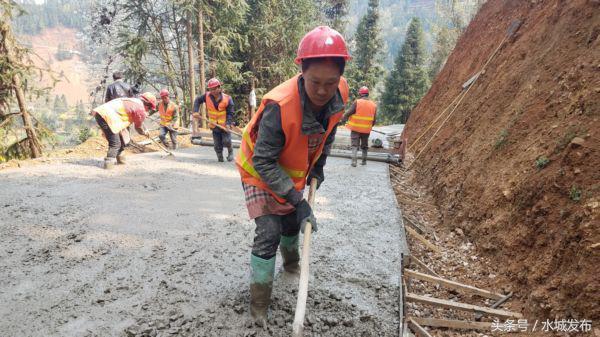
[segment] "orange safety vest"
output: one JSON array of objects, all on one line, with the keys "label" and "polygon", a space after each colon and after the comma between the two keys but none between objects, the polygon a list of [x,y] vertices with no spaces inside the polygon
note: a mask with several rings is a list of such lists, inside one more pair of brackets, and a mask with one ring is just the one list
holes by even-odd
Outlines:
[{"label": "orange safety vest", "polygon": [[[291,179],[297,191],[303,190],[306,183],[307,176],[322,153],[325,141],[342,117],[344,109],[330,116],[327,129],[318,148],[309,159],[309,136],[303,134],[301,129],[303,112],[298,85],[299,74],[273,89],[263,97],[260,107],[249,123],[244,129],[240,150],[236,159],[236,163],[243,183],[255,186],[268,192],[280,203],[285,203],[285,199],[277,195],[264,183],[254,167],[252,159],[254,152],[254,147],[258,133],[258,128],[266,103],[275,102],[279,105],[281,113],[281,124],[285,139],[285,144],[279,156],[278,163]],[[341,77],[338,88],[342,96],[345,105],[348,100],[348,86],[345,78]]]},{"label": "orange safety vest", "polygon": [[356,112],[352,115],[350,117],[346,126],[350,130],[361,133],[368,134],[371,132],[376,111],[377,106],[374,102],[367,99],[358,99],[356,102]]},{"label": "orange safety vest", "polygon": [[[209,121],[215,123],[224,127],[226,126],[226,109],[229,104],[229,96],[223,93],[221,94],[222,98],[217,107],[215,106],[209,92],[207,92],[205,98],[205,103],[207,108]],[[209,127],[212,129],[216,127],[215,125],[209,123]]]},{"label": "orange safety vest", "polygon": [[107,123],[109,127],[113,133],[117,134],[128,127],[131,123],[129,115],[123,103],[125,101],[130,101],[143,107],[143,104],[141,100],[137,98],[119,98],[110,101],[95,108],[93,110],[101,116]]},{"label": "orange safety vest", "polygon": [[164,103],[160,102],[158,107],[159,115],[161,120],[159,125],[166,126],[170,125],[173,118],[175,114],[176,108],[177,107],[173,102],[169,102],[166,110],[165,112]]}]

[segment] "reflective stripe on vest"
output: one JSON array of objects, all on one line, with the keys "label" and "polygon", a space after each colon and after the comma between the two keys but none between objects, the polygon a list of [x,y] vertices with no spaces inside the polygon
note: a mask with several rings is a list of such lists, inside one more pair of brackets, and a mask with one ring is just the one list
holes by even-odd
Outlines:
[{"label": "reflective stripe on vest", "polygon": [[[216,108],[209,92],[205,93],[205,103],[207,108],[208,120],[212,122],[222,126],[226,126],[226,110],[229,104],[229,96],[223,93],[221,94],[222,96],[221,100]],[[210,129],[215,128],[215,125],[209,124]]]},{"label": "reflective stripe on vest", "polygon": [[169,102],[166,111],[165,111],[163,102],[160,102],[158,108],[160,119],[161,119],[160,124],[164,126],[168,126],[173,119],[175,112],[176,106],[173,102]]},{"label": "reflective stripe on vest", "polygon": [[[265,105],[270,102],[275,102],[279,104],[281,115],[281,125],[285,138],[285,144],[279,156],[278,164],[289,176],[297,190],[302,190],[306,184],[306,177],[320,156],[327,138],[342,117],[343,110],[330,116],[326,132],[322,135],[322,139],[317,149],[311,158],[309,158],[308,141],[309,136],[302,134],[302,109],[298,86],[298,74],[291,79],[279,85],[264,96],[258,110],[244,130],[240,150],[236,159],[236,163],[243,182],[247,184],[252,185],[269,192],[273,197],[281,203],[285,203],[284,199],[276,194],[264,183],[253,165],[252,158],[254,151],[254,146],[258,132],[258,127]],[[338,88],[345,104],[348,99],[348,88],[346,80],[342,77]]]},{"label": "reflective stripe on vest", "polygon": [[376,111],[376,104],[370,100],[364,99],[358,99],[356,102],[356,110],[355,114],[351,115],[347,124],[346,125],[347,128],[353,131],[367,134],[371,132]]},{"label": "reflective stripe on vest", "polygon": [[128,127],[131,123],[129,119],[129,116],[123,103],[125,99],[133,102],[138,103],[143,106],[143,104],[140,99],[134,98],[119,98],[110,101],[95,108],[93,110],[101,116],[105,120],[112,132],[116,134]]}]

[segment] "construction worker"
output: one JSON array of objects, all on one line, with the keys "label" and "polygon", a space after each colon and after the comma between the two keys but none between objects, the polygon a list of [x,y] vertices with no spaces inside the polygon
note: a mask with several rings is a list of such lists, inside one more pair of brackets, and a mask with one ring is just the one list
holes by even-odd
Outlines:
[{"label": "construction worker", "polygon": [[106,91],[105,98],[105,103],[117,98],[133,97],[134,96],[132,88],[128,84],[123,81],[123,76],[122,72],[118,71],[113,73],[113,83],[108,86]]},{"label": "construction worker", "polygon": [[94,117],[108,142],[108,149],[104,164],[104,169],[110,169],[116,164],[125,164],[125,159],[122,153],[125,147],[130,141],[128,127],[133,123],[137,132],[142,135],[149,136],[148,130],[142,125],[147,115],[147,111],[156,109],[156,99],[153,94],[146,92],[141,95],[140,98],[119,98],[112,100],[93,109],[90,114]]},{"label": "construction worker", "polygon": [[[161,142],[165,147],[169,148],[166,138],[167,133],[169,134],[172,144],[172,149],[177,149],[178,145],[177,140],[178,133],[177,131],[178,127],[177,124],[179,112],[179,108],[175,103],[170,101],[168,89],[162,89],[159,94],[161,99],[158,105],[158,111],[160,118],[159,138]],[[155,111],[151,111],[150,115],[154,114]]]},{"label": "construction worker", "polygon": [[265,95],[256,113],[244,130],[241,146],[236,162],[240,175],[250,218],[255,220],[256,227],[250,262],[252,272],[250,288],[252,317],[257,324],[265,326],[267,318],[267,309],[270,303],[275,265],[275,258],[278,245],[282,256],[284,271],[294,274],[299,273],[298,234],[309,220],[317,231],[315,216],[303,193],[307,181],[314,177],[320,185],[324,180],[323,168],[348,98],[348,88],[346,80],[342,77],[346,61],[350,59],[344,39],[337,31],[325,26],[320,26],[306,34],[299,45],[295,62],[301,66],[301,73],[284,82]]},{"label": "construction worker", "polygon": [[207,82],[208,91],[203,95],[195,98],[193,116],[200,119],[199,109],[201,104],[205,103],[208,113],[209,127],[212,131],[214,147],[219,162],[223,162],[223,147],[227,147],[228,152],[227,161],[233,161],[233,149],[231,139],[231,134],[223,129],[231,130],[233,122],[234,104],[232,98],[228,95],[222,92],[221,83],[217,78],[212,78]]},{"label": "construction worker", "polygon": [[377,104],[369,99],[369,90],[365,85],[359,89],[359,94],[360,98],[355,101],[347,112],[343,115],[343,121],[349,120],[345,127],[351,130],[352,161],[351,166],[356,167],[357,163],[357,154],[359,147],[362,149],[362,160],[361,165],[366,165],[367,161],[369,135],[376,121]]}]

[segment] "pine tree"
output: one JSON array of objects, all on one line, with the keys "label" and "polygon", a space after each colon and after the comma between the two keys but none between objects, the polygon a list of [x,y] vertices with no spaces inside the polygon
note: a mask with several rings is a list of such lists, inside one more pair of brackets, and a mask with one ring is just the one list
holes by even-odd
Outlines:
[{"label": "pine tree", "polygon": [[417,18],[413,18],[409,25],[405,41],[395,60],[394,68],[386,80],[385,89],[380,107],[384,120],[394,123],[406,123],[409,117],[411,111],[426,92],[429,84],[425,63],[426,59],[426,53],[424,43],[424,35],[420,20]]},{"label": "pine tree", "polygon": [[348,0],[316,0],[319,9],[321,13],[324,17],[324,23],[334,29],[343,34],[345,29],[347,19],[346,18],[348,11]]},{"label": "pine tree", "polygon": [[349,66],[347,77],[352,94],[355,94],[358,87],[363,86],[374,88],[378,83],[379,79],[383,72],[381,64],[381,51],[383,46],[383,42],[380,36],[380,29],[378,24],[379,18],[379,0],[369,0],[367,14],[361,19],[356,31],[353,41],[354,47],[352,53],[353,59]]}]

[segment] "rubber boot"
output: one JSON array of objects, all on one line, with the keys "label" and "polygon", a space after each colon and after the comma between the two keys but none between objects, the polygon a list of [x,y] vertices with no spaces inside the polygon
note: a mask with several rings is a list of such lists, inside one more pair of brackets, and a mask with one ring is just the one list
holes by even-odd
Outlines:
[{"label": "rubber boot", "polygon": [[119,154],[118,156],[117,154],[116,160],[117,164],[123,165],[126,164],[126,159],[125,155],[121,154]]},{"label": "rubber boot", "polygon": [[177,150],[178,148],[178,144],[177,142],[173,142],[172,144],[172,148],[173,150]]},{"label": "rubber boot", "polygon": [[251,269],[252,271],[250,289],[250,312],[255,324],[266,328],[268,318],[267,313],[268,308],[271,301],[272,286],[275,267],[275,256],[269,259],[263,259],[252,254],[251,257]]},{"label": "rubber boot", "polygon": [[357,165],[357,154],[358,150],[355,146],[352,150],[352,160],[351,165],[352,167],[356,167]]},{"label": "rubber boot", "polygon": [[366,165],[367,163],[367,159],[368,149],[362,149],[362,160],[361,165]]},{"label": "rubber boot", "polygon": [[298,235],[292,236],[283,236],[282,234],[280,242],[280,251],[283,261],[283,267],[285,271],[291,274],[300,274],[300,268],[299,261],[300,259],[298,245],[299,247],[299,239]]},{"label": "rubber boot", "polygon": [[169,148],[169,144],[167,142],[165,137],[159,137],[160,142],[165,148]]},{"label": "rubber boot", "polygon": [[228,149],[227,161],[229,162],[233,161],[233,149],[231,148]]},{"label": "rubber boot", "polygon": [[224,162],[223,155],[223,153],[217,153],[218,162]]},{"label": "rubber boot", "polygon": [[103,168],[108,170],[113,168],[115,166],[116,162],[115,158],[108,158],[108,157],[104,159]]}]

